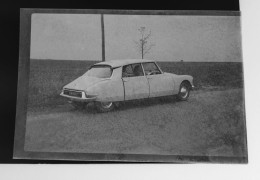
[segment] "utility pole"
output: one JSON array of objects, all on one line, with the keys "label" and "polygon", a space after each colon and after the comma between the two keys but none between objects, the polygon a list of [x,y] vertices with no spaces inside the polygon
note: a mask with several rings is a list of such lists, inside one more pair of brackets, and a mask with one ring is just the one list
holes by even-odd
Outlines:
[{"label": "utility pole", "polygon": [[102,61],[105,61],[105,41],[104,26],[104,18],[102,13],[101,16],[101,27],[102,41]]}]

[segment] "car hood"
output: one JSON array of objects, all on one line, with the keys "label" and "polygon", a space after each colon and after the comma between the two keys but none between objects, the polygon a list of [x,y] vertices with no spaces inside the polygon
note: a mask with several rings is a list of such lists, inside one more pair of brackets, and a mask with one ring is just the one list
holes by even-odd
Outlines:
[{"label": "car hood", "polygon": [[179,76],[179,75],[171,73],[165,72],[164,73],[165,75],[173,77]]},{"label": "car hood", "polygon": [[102,78],[98,78],[85,75],[82,76],[76,79],[70,83],[63,87],[65,88],[79,90],[85,90],[90,87],[102,81],[107,80],[107,79]]}]

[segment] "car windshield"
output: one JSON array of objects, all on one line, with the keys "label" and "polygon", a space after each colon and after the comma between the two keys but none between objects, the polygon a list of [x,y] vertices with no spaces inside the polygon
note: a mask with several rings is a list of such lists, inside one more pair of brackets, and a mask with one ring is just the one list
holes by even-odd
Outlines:
[{"label": "car windshield", "polygon": [[93,77],[102,78],[107,78],[111,77],[112,73],[112,70],[110,66],[102,65],[95,65],[97,66],[92,66],[85,74],[85,75]]}]

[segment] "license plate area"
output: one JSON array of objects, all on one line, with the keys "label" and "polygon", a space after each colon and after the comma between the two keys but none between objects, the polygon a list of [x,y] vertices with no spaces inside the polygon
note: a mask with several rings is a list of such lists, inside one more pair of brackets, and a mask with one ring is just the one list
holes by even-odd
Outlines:
[{"label": "license plate area", "polygon": [[66,95],[74,97],[77,97],[82,98],[82,92],[78,91],[71,90],[65,89],[63,93]]}]

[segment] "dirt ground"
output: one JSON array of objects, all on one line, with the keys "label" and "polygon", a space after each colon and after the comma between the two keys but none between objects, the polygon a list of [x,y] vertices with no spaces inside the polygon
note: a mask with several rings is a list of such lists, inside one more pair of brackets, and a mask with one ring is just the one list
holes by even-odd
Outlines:
[{"label": "dirt ground", "polygon": [[36,108],[29,108],[27,115],[25,147],[25,151],[50,152],[73,152],[96,153],[117,153],[140,154],[190,155],[215,156],[247,156],[246,148],[243,94],[243,89],[237,88],[238,89],[218,90],[204,90],[192,91],[189,100],[185,102],[178,102],[174,97],[134,102],[130,102],[123,104],[117,109],[108,113],[98,113],[91,104],[84,110],[76,110],[68,104],[59,105],[54,107]]}]

